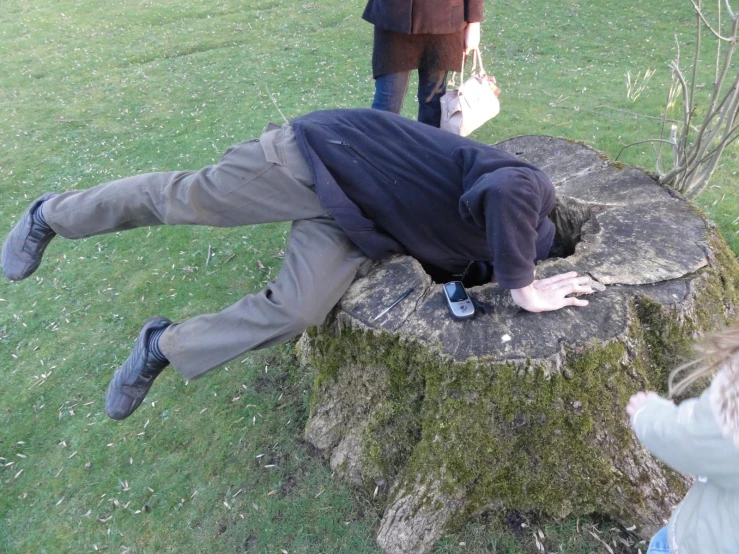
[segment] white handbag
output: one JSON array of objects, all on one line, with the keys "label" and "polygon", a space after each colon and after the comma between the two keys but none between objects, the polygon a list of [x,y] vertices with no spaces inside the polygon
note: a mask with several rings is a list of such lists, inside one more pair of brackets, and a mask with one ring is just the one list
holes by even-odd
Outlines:
[{"label": "white handbag", "polygon": [[463,136],[468,135],[498,114],[500,110],[500,105],[497,95],[499,89],[495,83],[495,78],[486,74],[483,67],[479,49],[474,49],[473,56],[472,75],[465,81],[463,75],[466,56],[463,56],[463,65],[460,74],[460,85],[455,88],[456,72],[452,75],[447,92],[441,97],[441,129]]}]

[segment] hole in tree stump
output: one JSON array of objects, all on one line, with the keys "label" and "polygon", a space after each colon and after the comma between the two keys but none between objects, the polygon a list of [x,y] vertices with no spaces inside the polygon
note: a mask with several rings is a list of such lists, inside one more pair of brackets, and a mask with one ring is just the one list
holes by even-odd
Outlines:
[{"label": "hole in tree stump", "polygon": [[555,226],[554,244],[550,252],[549,258],[567,258],[575,253],[576,246],[580,241],[583,233],[598,233],[598,222],[593,216],[603,211],[605,207],[581,202],[573,198],[559,197],[554,209],[548,216]]}]

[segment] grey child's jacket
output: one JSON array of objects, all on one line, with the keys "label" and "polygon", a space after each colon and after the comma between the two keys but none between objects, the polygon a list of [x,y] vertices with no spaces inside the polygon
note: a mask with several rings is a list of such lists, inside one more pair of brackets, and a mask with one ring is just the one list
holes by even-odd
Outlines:
[{"label": "grey child's jacket", "polygon": [[632,417],[632,427],[641,443],[656,456],[679,472],[696,476],[695,483],[679,506],[674,511],[668,525],[668,535],[671,554],[739,554],[739,360],[731,367],[724,367],[714,378],[709,388],[699,397],[682,402],[679,406],[663,398],[649,398]]}]

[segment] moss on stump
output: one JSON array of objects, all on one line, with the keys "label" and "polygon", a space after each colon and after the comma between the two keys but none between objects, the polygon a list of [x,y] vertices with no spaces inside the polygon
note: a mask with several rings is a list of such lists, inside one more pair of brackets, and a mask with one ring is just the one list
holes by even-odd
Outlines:
[{"label": "moss on stump", "polygon": [[[734,319],[739,289],[739,267],[723,240],[695,209],[634,167],[612,165],[599,153],[580,144],[548,137],[517,137],[498,146],[543,168],[555,183],[559,200],[557,226],[572,238],[574,253],[566,258],[545,261],[536,268],[540,277],[573,270],[590,275],[603,290],[591,296],[589,306],[541,314],[524,313],[513,304],[509,293],[490,283],[469,292],[495,309],[470,321],[455,322],[448,316],[441,289],[412,258],[399,256],[375,265],[369,274],[355,282],[323,326],[304,335],[299,344],[301,359],[317,372],[306,439],[327,454],[336,473],[364,490],[384,513],[377,540],[388,553],[420,553],[428,551],[445,532],[484,509],[539,511],[555,517],[596,512],[636,529],[644,538],[657,530],[686,491],[687,481],[651,457],[633,438],[624,409],[630,394],[645,389],[664,391],[669,370],[688,356],[696,338]],[[411,285],[415,291],[385,317],[372,321],[383,307]]]}]

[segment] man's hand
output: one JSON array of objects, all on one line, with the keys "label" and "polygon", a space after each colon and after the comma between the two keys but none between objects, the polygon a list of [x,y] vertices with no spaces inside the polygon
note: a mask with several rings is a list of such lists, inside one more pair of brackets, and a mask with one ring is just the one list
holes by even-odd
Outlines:
[{"label": "man's hand", "polygon": [[581,293],[588,294],[594,292],[590,285],[590,278],[586,276],[578,276],[576,272],[569,272],[540,280],[536,280],[529,286],[518,289],[511,289],[511,294],[515,303],[527,311],[534,312],[554,311],[566,306],[587,306],[588,300],[567,296],[574,293]]},{"label": "man's hand", "polygon": [[633,417],[637,411],[649,398],[654,397],[660,397],[656,392],[648,391],[641,391],[634,394],[630,399],[626,407],[626,411],[629,417]]},{"label": "man's hand", "polygon": [[475,22],[473,23],[468,23],[465,29],[465,54],[469,54],[473,50],[478,48],[480,43],[480,29],[481,27],[479,22]]}]

